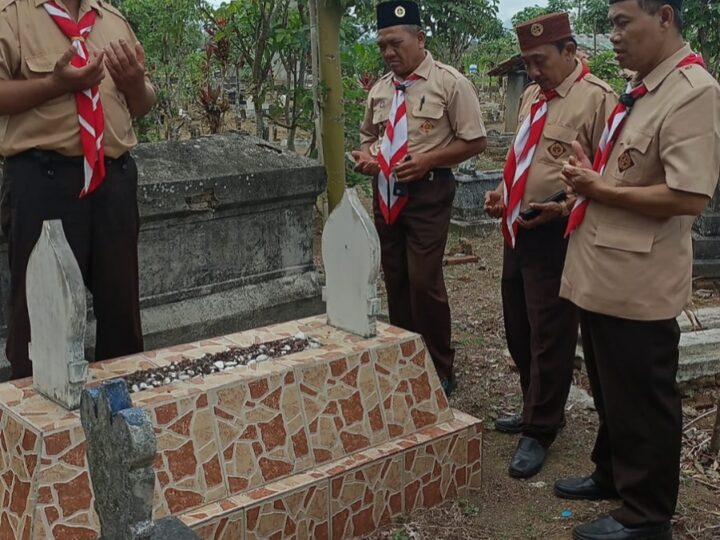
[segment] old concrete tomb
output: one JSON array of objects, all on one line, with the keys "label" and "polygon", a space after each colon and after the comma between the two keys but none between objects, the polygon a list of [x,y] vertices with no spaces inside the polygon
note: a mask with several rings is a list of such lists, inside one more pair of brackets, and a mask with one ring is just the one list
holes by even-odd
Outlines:
[{"label": "old concrete tomb", "polygon": [[[407,512],[428,508],[452,498],[468,496],[480,488],[482,421],[450,408],[421,336],[374,320],[372,276],[377,272],[372,230],[350,194],[329,223],[348,236],[341,253],[358,264],[330,263],[327,315],[304,318],[91,364],[88,383],[92,388],[112,379],[151,381],[134,386],[133,405],[142,411],[132,417],[151,419],[155,436],[152,506],[155,519],[174,515],[204,540],[300,539],[362,538]],[[106,458],[95,454],[98,433],[84,432],[80,413],[48,399],[27,379],[0,384],[0,498],[6,502],[0,513],[0,537],[41,540],[94,540],[106,522],[96,511],[108,507],[107,501],[95,501],[103,481],[96,479],[99,461],[116,462],[132,472],[135,502],[150,500],[149,452],[125,431],[130,425],[113,427],[126,437],[123,459],[106,445]],[[148,522],[149,511],[136,508],[125,522]],[[342,282],[358,288],[351,295],[334,287]],[[328,246],[342,240],[327,232]],[[337,281],[337,271],[346,273],[344,281]],[[138,433],[149,430],[141,420]],[[346,300],[334,304],[334,293]]]},{"label": "old concrete tomb", "polygon": [[[315,201],[326,185],[324,169],[318,163],[250,136],[230,134],[184,141],[142,144],[134,152],[139,173],[138,200],[141,223],[139,245],[140,290],[145,348],[157,348],[321,313],[324,309],[321,298],[321,280],[313,264],[313,216]],[[0,298],[9,298],[9,275],[6,239],[0,233]],[[9,369],[3,369],[7,315],[6,302],[0,302],[0,381],[9,378]],[[86,338],[87,358],[92,361],[95,335],[94,322],[89,314]]]}]

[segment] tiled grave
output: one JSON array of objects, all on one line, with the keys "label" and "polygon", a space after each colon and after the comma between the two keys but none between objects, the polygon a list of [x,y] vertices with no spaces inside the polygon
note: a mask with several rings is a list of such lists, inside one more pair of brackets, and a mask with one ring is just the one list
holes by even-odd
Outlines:
[{"label": "tiled grave", "polygon": [[[234,347],[276,340],[303,332],[323,345],[251,367],[242,366],[222,372],[135,393],[133,404],[149,411],[157,436],[155,519],[176,514],[205,539],[219,540],[359,538],[385,525],[401,513],[430,507],[450,498],[463,497],[480,487],[482,422],[450,408],[420,336],[379,323],[376,338],[362,338],[327,326],[322,316],[91,365],[91,383]],[[63,409],[35,392],[29,380],[0,384],[0,540],[95,540],[100,525],[94,512],[79,412]]]}]

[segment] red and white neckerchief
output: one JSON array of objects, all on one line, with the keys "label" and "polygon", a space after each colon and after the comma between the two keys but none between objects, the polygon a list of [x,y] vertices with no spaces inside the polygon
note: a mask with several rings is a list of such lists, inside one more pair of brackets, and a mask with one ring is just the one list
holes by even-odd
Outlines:
[{"label": "red and white neckerchief", "polygon": [[[647,94],[649,89],[642,83],[634,88],[629,84],[624,95],[620,96],[619,101],[609,117],[596,151],[593,166],[593,170],[603,175],[611,153],[636,100],[641,98]],[[590,201],[579,194],[570,214],[565,234],[566,239],[583,221]],[[680,68],[689,65],[695,64],[705,67],[704,61],[701,55],[692,52],[682,60],[676,67]]]},{"label": "red and white neckerchief", "polygon": [[[507,243],[511,248],[515,247],[520,211],[531,164],[538,144],[541,138],[547,117],[548,102],[559,96],[558,92],[554,89],[541,93],[531,106],[530,114],[526,117],[518,132],[511,148],[503,171],[504,187],[504,207],[502,221],[502,231]],[[580,73],[575,82],[579,81],[591,72],[583,65]]]},{"label": "red and white neckerchief", "polygon": [[[76,99],[82,146],[84,158],[84,186],[80,194],[81,198],[91,193],[100,186],[105,176],[104,146],[103,142],[104,126],[104,115],[98,86],[86,90],[75,93]],[[97,17],[95,9],[89,10],[77,23],[67,11],[52,0],[43,4],[46,10],[64,34],[70,39],[76,54],[72,58],[71,64],[78,68],[86,65],[90,57],[86,41],[92,30]]]},{"label": "red and white neckerchief", "polygon": [[414,82],[420,79],[419,75],[413,74],[401,82],[394,80],[395,92],[377,160],[380,167],[380,172],[378,176],[378,200],[380,210],[387,224],[393,224],[396,220],[408,201],[408,197],[395,195],[394,191],[395,185],[398,180],[393,168],[404,160],[408,154],[408,128],[405,92]]}]

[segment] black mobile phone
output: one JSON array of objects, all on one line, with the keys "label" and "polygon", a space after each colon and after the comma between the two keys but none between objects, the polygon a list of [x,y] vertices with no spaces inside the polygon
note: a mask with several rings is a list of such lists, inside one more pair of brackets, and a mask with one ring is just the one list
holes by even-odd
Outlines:
[{"label": "black mobile phone", "polygon": [[[567,194],[565,191],[561,191],[554,194],[542,201],[544,203],[555,202],[559,203],[567,199]],[[529,208],[519,214],[524,219],[522,220],[528,221],[537,217],[540,215],[541,211],[533,208]]]},{"label": "black mobile phone", "polygon": [[[404,197],[408,196],[409,191],[408,190],[408,184],[403,182],[396,181],[394,185],[393,194],[398,197]],[[403,161],[409,161],[412,157],[408,154]]]}]

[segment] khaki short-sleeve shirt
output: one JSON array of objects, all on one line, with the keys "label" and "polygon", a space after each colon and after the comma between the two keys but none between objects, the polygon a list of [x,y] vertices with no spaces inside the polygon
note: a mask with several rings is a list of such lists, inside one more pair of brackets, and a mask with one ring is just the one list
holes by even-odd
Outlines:
[{"label": "khaki short-sleeve shirt", "polygon": [[[562,165],[572,154],[571,143],[576,140],[580,143],[586,154],[592,158],[597,147],[606,122],[616,103],[616,95],[608,84],[591,74],[578,81],[583,66],[578,63],[575,69],[556,89],[558,96],[548,102],[547,116],[542,136],[538,144],[530,166],[521,208],[526,209],[532,202],[541,202],[548,197],[566,188],[561,175]],[[532,105],[542,91],[538,85],[534,84],[528,87],[523,94],[519,115],[519,127],[530,113]]]},{"label": "khaki short-sleeve shirt", "polygon": [[[70,41],[61,31],[43,7],[46,0],[0,0],[0,80],[27,80],[45,77],[51,74],[57,61],[70,47]],[[55,151],[67,156],[79,156],[83,155],[75,98],[74,94],[66,94],[19,114],[0,117],[0,155],[8,157],[33,148]],[[105,152],[108,157],[118,157],[136,145],[137,141],[132,125],[132,121],[125,97],[116,87],[111,76],[107,73],[99,89],[105,116]],[[133,48],[137,40],[128,23],[118,10],[104,0],[81,0],[80,17],[91,8],[98,9],[98,18],[86,43],[91,51],[100,51],[113,40],[125,39]]]},{"label": "khaki short-sleeve shirt", "polygon": [[[633,320],[665,320],[678,316],[691,297],[692,257],[691,229],[694,216],[659,218],[591,201],[582,225],[571,236],[560,294],[585,310]],[[665,184],[672,189],[712,197],[720,174],[720,86],[705,69],[696,65],[677,68],[678,63],[692,51],[686,46],[661,64],[644,79],[649,92],[635,103],[608,161],[602,180],[616,186],[647,186]]]},{"label": "khaki short-sleeve shirt", "polygon": [[[423,153],[446,147],[455,139],[470,141],[486,136],[477,93],[472,83],[455,69],[434,60],[430,52],[426,52],[426,57],[414,73],[421,78],[409,87],[405,94],[407,109],[409,153]],[[395,93],[392,73],[388,73],[375,84],[369,93],[365,115],[361,128],[361,144],[370,144],[370,153],[374,156],[378,155],[387,120]]]}]

